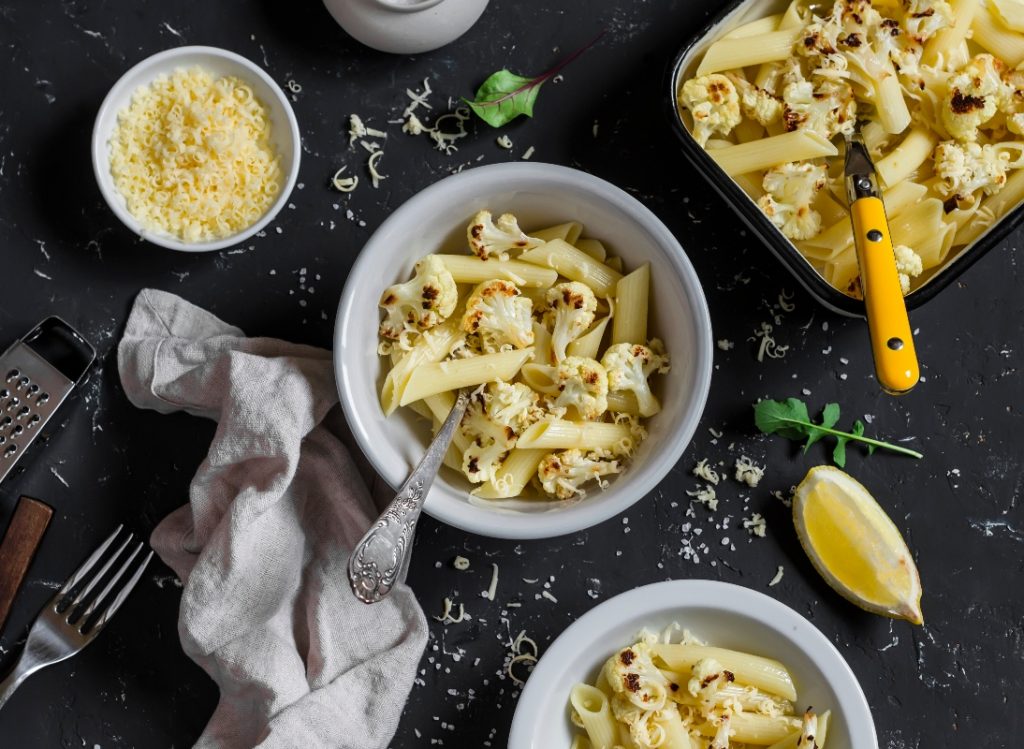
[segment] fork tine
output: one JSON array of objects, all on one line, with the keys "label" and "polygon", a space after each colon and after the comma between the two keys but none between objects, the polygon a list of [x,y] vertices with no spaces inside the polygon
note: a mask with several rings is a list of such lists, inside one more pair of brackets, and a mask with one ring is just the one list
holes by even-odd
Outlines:
[{"label": "fork tine", "polygon": [[88,574],[95,563],[113,542],[123,528],[123,524],[120,524],[115,530],[88,558],[73,574],[55,596],[53,600],[57,602],[70,592],[81,580],[84,576]]},{"label": "fork tine", "polygon": [[106,609],[97,622],[92,631],[94,633],[98,632],[106,625],[109,620],[118,610],[128,595],[136,585],[143,574],[153,556],[154,552],[151,550],[133,574],[116,595],[111,603]]},{"label": "fork tine", "polygon": [[[79,620],[81,627],[85,626],[89,618],[97,609],[127,570],[143,548],[144,544],[141,542],[136,545],[131,553],[122,565],[107,583],[100,593],[95,596]],[[117,555],[111,558],[111,562],[116,559]]]},{"label": "fork tine", "polygon": [[134,533],[129,533],[127,537],[117,550],[113,553],[101,568],[89,581],[86,585],[78,594],[67,610],[69,616],[73,613],[74,609],[81,605],[99,581],[104,577],[118,557],[128,545],[134,536]]}]

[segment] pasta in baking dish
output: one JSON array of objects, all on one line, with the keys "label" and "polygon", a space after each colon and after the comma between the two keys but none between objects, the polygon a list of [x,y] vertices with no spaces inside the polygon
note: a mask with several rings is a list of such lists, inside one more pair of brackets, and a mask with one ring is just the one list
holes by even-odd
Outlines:
[{"label": "pasta in baking dish", "polygon": [[660,340],[648,337],[649,264],[624,275],[621,259],[610,256],[600,240],[581,237],[583,225],[573,221],[526,234],[511,213],[495,217],[485,209],[474,216],[465,233],[471,254],[428,254],[417,263],[413,279],[387,288],[381,296],[380,353],[391,362],[381,390],[381,405],[386,415],[405,405],[439,426],[450,412],[459,388],[473,388],[471,401],[445,461],[476,485],[471,494],[485,501],[523,497],[531,485],[540,496],[566,501],[582,498],[589,483],[604,487],[610,475],[618,474],[647,433],[643,421],[661,410],[650,379],[669,370],[669,359]]},{"label": "pasta in baking dish", "polygon": [[572,722],[584,731],[573,740],[572,749],[748,749],[767,746],[773,749],[825,749],[830,712],[817,713],[809,707],[800,716],[793,713],[798,694],[788,670],[780,661],[733,650],[707,646],[684,630],[680,643],[670,643],[671,627],[660,636],[644,631],[637,642],[616,652],[606,661],[594,685],[583,683],[573,686],[569,698]]},{"label": "pasta in baking dish", "polygon": [[732,28],[708,47],[691,79],[680,82],[676,102],[693,137],[830,284],[849,295],[860,297],[859,273],[850,222],[846,209],[838,142],[859,127],[876,163],[905,295],[1024,199],[1024,6],[1017,0],[795,0],[782,12]]}]

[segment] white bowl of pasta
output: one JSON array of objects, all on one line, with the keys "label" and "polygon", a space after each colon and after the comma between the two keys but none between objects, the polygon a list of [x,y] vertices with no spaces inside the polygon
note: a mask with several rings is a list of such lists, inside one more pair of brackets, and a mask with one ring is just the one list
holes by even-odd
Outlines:
[{"label": "white bowl of pasta", "polygon": [[[555,747],[598,749],[608,745],[603,736],[616,736],[632,722],[634,746],[684,747],[713,745],[734,749],[766,746],[775,749],[797,749],[800,736],[816,736],[798,746],[825,749],[878,749],[878,742],[869,706],[853,672],[829,640],[806,619],[777,600],[743,587],[722,582],[685,580],[656,583],[625,592],[597,606],[574,623],[549,646],[530,675],[516,708],[508,749],[548,749]],[[689,743],[690,736],[700,736],[703,743]]]},{"label": "white bowl of pasta", "polygon": [[447,523],[485,536],[538,539],[577,531],[612,517],[649,493],[677,462],[695,430],[705,404],[712,368],[712,340],[707,305],[698,279],[682,248],[664,225],[634,198],[597,177],[568,168],[538,162],[481,167],[449,177],[419,193],[393,213],[366,244],[346,283],[337,317],[334,355],[341,403],[355,438],[375,469],[393,487],[398,487],[423,454],[434,430],[452,406],[454,389],[467,386],[476,392],[448,458],[427,498],[424,511]]}]

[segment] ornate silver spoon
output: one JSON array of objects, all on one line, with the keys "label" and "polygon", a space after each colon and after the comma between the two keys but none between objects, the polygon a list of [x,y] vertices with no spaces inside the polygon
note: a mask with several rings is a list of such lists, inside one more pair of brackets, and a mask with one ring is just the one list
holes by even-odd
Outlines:
[{"label": "ornate silver spoon", "polygon": [[390,592],[405,564],[405,560],[411,551],[414,533],[426,495],[433,482],[469,402],[469,392],[464,389],[459,392],[451,411],[430,444],[423,458],[409,476],[392,501],[355,547],[348,563],[348,575],[353,592],[359,600],[369,604],[379,602]]}]

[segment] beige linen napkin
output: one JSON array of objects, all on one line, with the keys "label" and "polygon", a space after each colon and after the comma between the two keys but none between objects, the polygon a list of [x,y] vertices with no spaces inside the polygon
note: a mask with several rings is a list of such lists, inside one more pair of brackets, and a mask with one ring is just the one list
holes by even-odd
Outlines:
[{"label": "beige linen napkin", "polygon": [[191,482],[189,503],[169,515],[152,533],[152,546],[185,583],[178,624],[183,649],[219,684],[221,700],[196,746],[205,749],[292,748],[371,749],[385,747],[392,738],[426,641],[426,622],[410,589],[400,584],[384,602],[367,607],[352,596],[346,577],[347,556],[376,514],[361,478],[338,436],[324,422],[337,401],[330,351],[271,339],[251,337],[174,295],[149,289],[139,292],[118,350],[119,372],[128,398],[138,407],[169,413],[180,410],[218,422],[208,454]]}]

